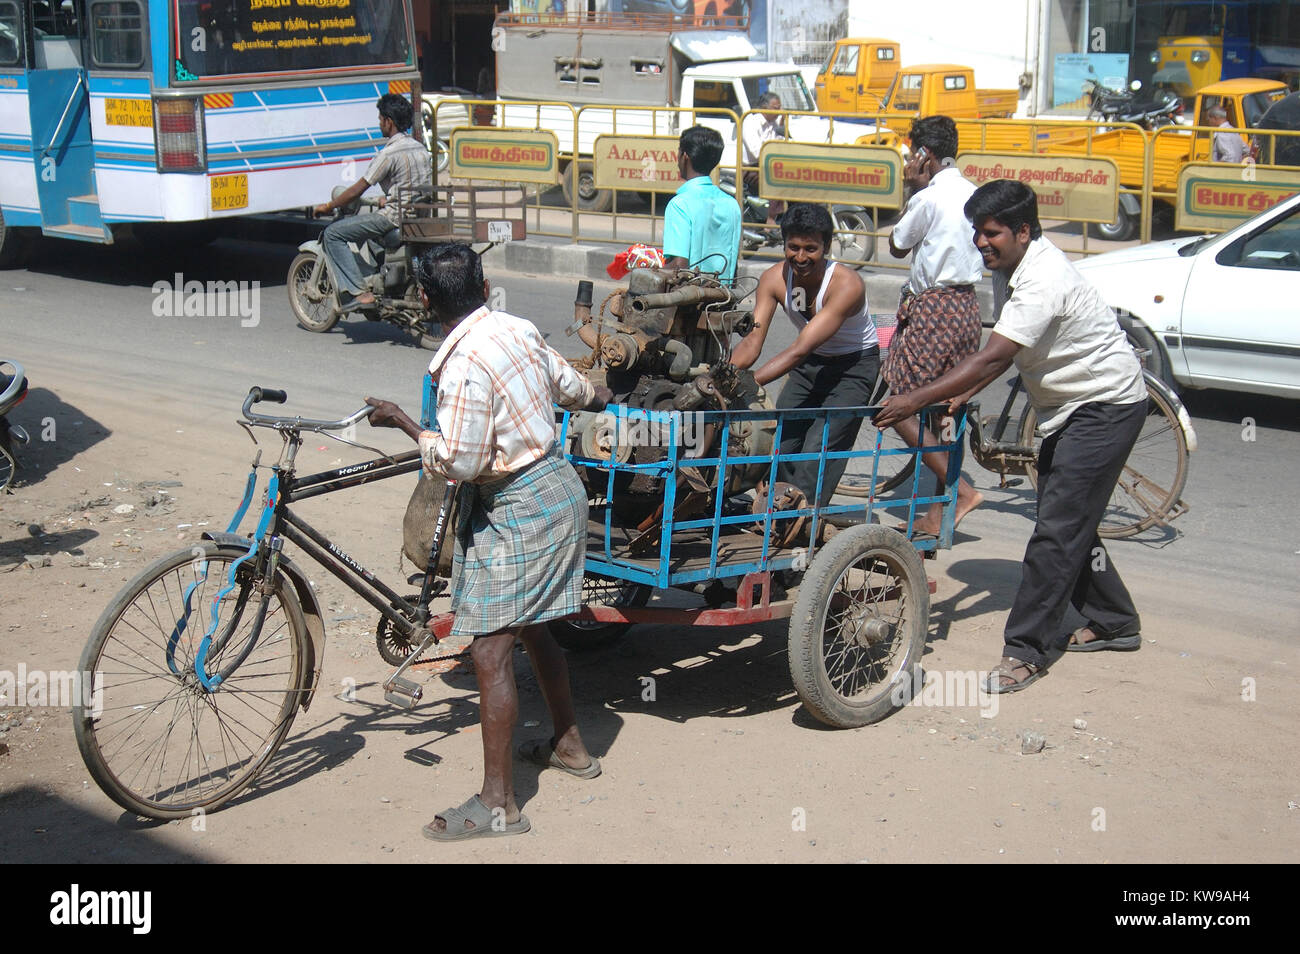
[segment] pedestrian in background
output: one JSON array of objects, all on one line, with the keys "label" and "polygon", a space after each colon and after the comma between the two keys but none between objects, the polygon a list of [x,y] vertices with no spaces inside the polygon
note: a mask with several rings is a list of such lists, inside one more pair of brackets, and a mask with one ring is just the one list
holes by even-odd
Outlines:
[{"label": "pedestrian in background", "polygon": [[[909,278],[900,298],[896,329],[882,373],[893,395],[908,393],[939,378],[980,348],[982,328],[975,285],[982,277],[982,259],[971,238],[970,226],[962,209],[976,189],[954,166],[958,140],[955,122],[947,116],[935,115],[918,120],[911,129],[912,156],[904,167],[904,181],[911,194],[904,211],[890,235],[890,252],[897,259],[912,255]],[[910,447],[939,441],[914,418],[899,421],[894,428]],[[984,499],[966,479],[960,478],[955,511],[957,524]],[[936,502],[913,525],[914,533],[939,534],[943,507]],[[948,454],[936,451],[922,456],[941,483],[947,479]]]}]

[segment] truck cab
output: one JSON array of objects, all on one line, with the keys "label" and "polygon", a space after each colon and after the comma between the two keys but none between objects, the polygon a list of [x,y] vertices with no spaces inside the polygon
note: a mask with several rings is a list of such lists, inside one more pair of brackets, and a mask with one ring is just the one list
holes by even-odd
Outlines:
[{"label": "truck cab", "polygon": [[973,70],[969,67],[951,64],[927,64],[900,69],[887,94],[882,110],[890,115],[889,127],[904,136],[910,130],[911,118],[941,114],[957,119],[1011,117],[1017,109],[1019,93],[1013,89],[979,89],[975,86]]},{"label": "truck cab", "polygon": [[899,69],[900,47],[897,42],[879,38],[857,38],[838,39],[816,78],[815,89],[818,111],[830,113],[861,113],[878,111],[885,95]]}]

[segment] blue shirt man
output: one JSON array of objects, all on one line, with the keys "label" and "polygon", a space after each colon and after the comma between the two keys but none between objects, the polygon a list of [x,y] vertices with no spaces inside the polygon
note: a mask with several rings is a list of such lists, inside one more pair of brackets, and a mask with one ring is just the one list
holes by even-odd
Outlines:
[{"label": "blue shirt man", "polygon": [[665,209],[664,230],[664,254],[668,268],[689,267],[718,274],[728,284],[734,280],[741,236],[741,214],[735,198],[727,194],[711,181],[710,174],[720,160],[723,149],[722,136],[715,130],[700,125],[684,131],[679,142],[678,163],[683,183]]}]

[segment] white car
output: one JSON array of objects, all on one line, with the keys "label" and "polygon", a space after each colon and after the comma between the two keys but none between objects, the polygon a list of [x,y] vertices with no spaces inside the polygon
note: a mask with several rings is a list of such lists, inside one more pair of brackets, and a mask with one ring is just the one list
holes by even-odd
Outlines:
[{"label": "white car", "polygon": [[1300,399],[1300,197],[1294,196],[1223,234],[1170,240],[1104,254],[1076,264],[1079,269],[1101,291],[1136,345],[1151,352],[1146,366],[1167,382],[1191,388],[1217,388]]}]

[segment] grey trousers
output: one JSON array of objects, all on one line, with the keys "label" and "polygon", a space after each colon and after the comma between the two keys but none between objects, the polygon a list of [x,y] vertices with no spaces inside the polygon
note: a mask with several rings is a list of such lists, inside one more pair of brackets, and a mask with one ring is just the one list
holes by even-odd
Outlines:
[{"label": "grey trousers", "polygon": [[1046,665],[1046,652],[1061,640],[1066,604],[1072,604],[1100,638],[1139,634],[1141,620],[1126,588],[1096,532],[1114,488],[1145,421],[1148,401],[1120,405],[1093,403],[1083,405],[1070,416],[1064,427],[1044,440],[1039,455],[1038,511],[1036,524],[1025,552],[1021,582],[1005,625],[1005,655],[1039,666]]},{"label": "grey trousers", "polygon": [[[859,353],[833,357],[811,356],[790,371],[776,403],[778,408],[855,407],[869,405],[880,367],[879,348],[872,348]],[[823,432],[821,421],[795,420],[784,423],[779,450],[781,454],[814,453],[821,451]],[[818,462],[814,460],[778,464],[778,480],[788,482],[801,489],[811,502],[817,491]],[[827,445],[831,451],[851,450],[864,418],[841,417],[832,420]],[[847,466],[848,460],[827,461],[819,502],[823,506],[828,504]]]},{"label": "grey trousers", "polygon": [[354,295],[360,294],[363,278],[361,264],[347,243],[363,243],[368,239],[381,240],[397,228],[386,216],[376,212],[346,216],[327,226],[322,235],[322,246],[342,290]]}]

